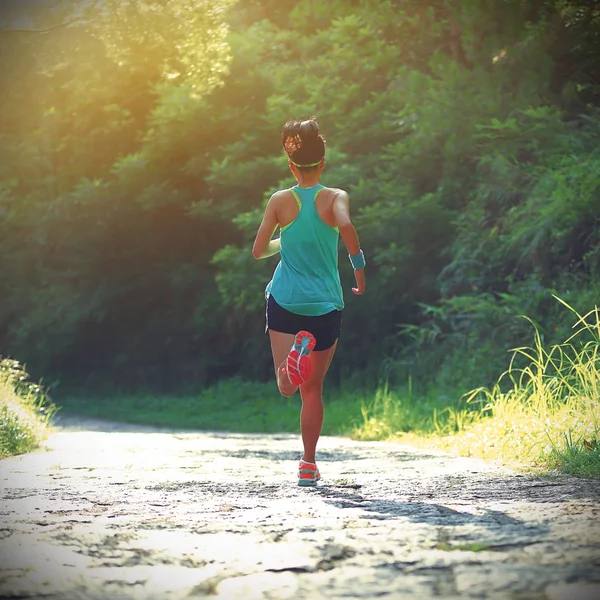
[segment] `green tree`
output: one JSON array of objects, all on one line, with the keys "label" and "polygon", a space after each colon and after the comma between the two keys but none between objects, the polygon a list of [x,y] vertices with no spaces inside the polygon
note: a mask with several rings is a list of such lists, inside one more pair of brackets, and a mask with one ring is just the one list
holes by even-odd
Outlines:
[{"label": "green tree", "polygon": [[[180,2],[94,2],[65,6],[61,14],[34,13],[35,30],[0,32],[1,54],[16,59],[3,62],[13,85],[3,89],[2,150],[3,208],[5,212],[0,236],[3,285],[2,336],[11,352],[29,357],[38,365],[51,365],[73,359],[122,363],[124,356],[143,362],[141,350],[149,346],[139,333],[145,331],[160,349],[168,345],[165,329],[175,336],[194,310],[192,305],[180,324],[153,318],[158,293],[168,298],[174,314],[184,297],[189,305],[189,287],[202,280],[202,272],[183,285],[186,263],[206,266],[214,249],[202,256],[206,243],[186,215],[202,177],[188,176],[180,167],[182,157],[205,152],[202,138],[194,135],[204,115],[203,98],[218,86],[227,69],[225,3]],[[133,326],[127,332],[121,323],[130,317]],[[154,367],[165,351],[153,353]]]},{"label": "green tree", "polygon": [[[358,301],[347,294],[344,333],[333,374],[367,369],[377,378],[384,357],[402,379],[408,367],[423,380],[433,380],[432,363],[443,386],[497,372],[496,356],[527,334],[516,315],[527,311],[549,334],[563,326],[550,300],[550,291],[565,291],[587,305],[598,296],[598,108],[600,104],[600,16],[595,2],[552,0],[434,0],[278,1],[198,2],[193,0],[105,2],[48,2],[24,21],[0,31],[3,79],[12,83],[0,89],[0,344],[39,372],[96,374],[116,384],[171,387],[239,374],[249,378],[269,377],[272,368],[262,322],[263,292],[276,260],[255,262],[249,251],[266,199],[274,189],[293,183],[278,141],[281,125],[290,117],[317,115],[328,139],[328,160],[323,183],[346,188],[368,261],[368,293]],[[351,268],[342,256],[343,287],[350,288]]]}]

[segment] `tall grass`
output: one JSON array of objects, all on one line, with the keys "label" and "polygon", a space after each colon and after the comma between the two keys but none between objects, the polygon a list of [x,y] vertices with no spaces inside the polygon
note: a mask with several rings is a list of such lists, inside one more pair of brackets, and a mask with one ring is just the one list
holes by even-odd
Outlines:
[{"label": "tall grass", "polygon": [[[600,313],[598,306],[583,316],[559,298],[555,298],[577,316],[574,332],[564,343],[545,348],[539,331],[536,327],[533,346],[513,349],[509,367],[492,388],[477,388],[464,395],[457,404],[445,407],[440,413],[433,412],[432,420],[436,438],[429,437],[432,427],[416,428],[406,439],[469,455],[554,469],[584,477],[600,477]],[[389,425],[398,415],[398,409],[382,408],[394,400],[388,396],[376,405],[365,405],[362,424],[355,433],[360,437],[373,428],[373,421],[385,420]]]},{"label": "tall grass", "polygon": [[27,452],[37,447],[44,437],[50,420],[57,408],[49,400],[40,386],[30,382],[27,374],[17,361],[0,359],[0,458]]},{"label": "tall grass", "polygon": [[361,440],[377,440],[399,438],[412,432],[421,435],[447,435],[460,431],[478,419],[478,415],[471,406],[467,406],[459,400],[453,399],[450,395],[432,392],[427,396],[413,394],[410,379],[408,385],[403,389],[392,390],[386,382],[381,383],[370,400],[362,402],[360,413],[362,418],[355,425],[352,432],[352,437]]}]

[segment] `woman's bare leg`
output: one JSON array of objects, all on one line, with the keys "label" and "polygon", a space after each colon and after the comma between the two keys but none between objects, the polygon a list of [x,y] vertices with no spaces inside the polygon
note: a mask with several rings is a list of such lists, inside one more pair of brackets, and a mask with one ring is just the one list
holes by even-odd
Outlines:
[{"label": "woman's bare leg", "polygon": [[[312,351],[310,356],[311,360],[311,373],[309,379],[300,386],[302,405],[300,420],[300,424],[304,450],[303,460],[312,463],[316,462],[316,447],[322,428],[324,413],[322,393],[323,382],[337,348],[337,339],[332,347],[323,351]],[[269,331],[275,372],[278,387],[281,394],[286,397],[292,396],[298,388],[289,381],[286,373],[282,371],[288,354],[294,343],[295,335],[273,331]]]},{"label": "woman's bare leg", "polygon": [[323,351],[315,351],[311,352],[312,368],[310,378],[299,387],[302,400],[302,406],[300,420],[301,431],[304,449],[303,460],[310,463],[316,463],[316,446],[321,433],[324,413],[322,390],[324,378],[330,365],[337,346],[337,340],[332,347]]}]

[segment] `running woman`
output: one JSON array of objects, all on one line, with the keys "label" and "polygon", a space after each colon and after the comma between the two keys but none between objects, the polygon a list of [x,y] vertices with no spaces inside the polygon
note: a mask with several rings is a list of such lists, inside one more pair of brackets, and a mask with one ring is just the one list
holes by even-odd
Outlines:
[{"label": "running woman", "polygon": [[[256,236],[252,252],[257,260],[280,253],[281,259],[266,289],[266,317],[278,389],[283,396],[290,397],[299,388],[302,401],[300,423],[304,452],[299,465],[298,485],[315,486],[320,477],[316,462],[316,448],[323,424],[323,381],[335,352],[341,328],[342,311],[344,304],[338,268],[338,238],[342,238],[354,269],[356,285],[351,292],[360,296],[365,290],[365,260],[356,231],[350,219],[348,194],[344,190],[322,186],[320,180],[325,163],[325,142],[315,119],[300,121],[288,121],[282,129],[281,141],[288,158],[289,167],[297,182],[294,188],[276,191],[268,201],[262,221]],[[272,239],[278,226],[280,237]]]}]

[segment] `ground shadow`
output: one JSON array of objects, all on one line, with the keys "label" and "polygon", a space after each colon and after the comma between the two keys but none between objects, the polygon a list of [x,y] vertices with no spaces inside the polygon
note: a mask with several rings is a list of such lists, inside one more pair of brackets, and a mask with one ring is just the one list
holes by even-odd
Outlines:
[{"label": "ground shadow", "polygon": [[477,513],[462,512],[439,503],[372,497],[361,493],[360,486],[352,485],[350,490],[333,485],[322,485],[313,490],[323,498],[325,503],[341,509],[358,509],[362,512],[357,518],[375,520],[405,519],[414,522],[443,527],[475,526],[489,530],[497,535],[501,532],[501,538],[510,534],[514,542],[514,532],[525,533],[528,539],[541,537],[549,531],[548,527],[541,523],[534,525],[508,515],[500,511],[479,507]]},{"label": "ground shadow", "polygon": [[[275,449],[271,450],[259,449],[246,449],[233,451],[223,450],[211,450],[207,451],[211,454],[221,455],[233,458],[248,459],[265,459],[277,461],[298,461],[302,454],[297,450],[283,450]],[[373,454],[366,452],[359,447],[355,450],[343,449],[337,449],[333,451],[323,450],[319,450],[319,459],[324,462],[338,462],[371,460],[377,453]],[[413,453],[409,451],[397,451],[388,455],[388,460],[396,462],[407,462],[419,460],[433,460],[440,457],[432,455],[422,454],[417,451]]]}]

